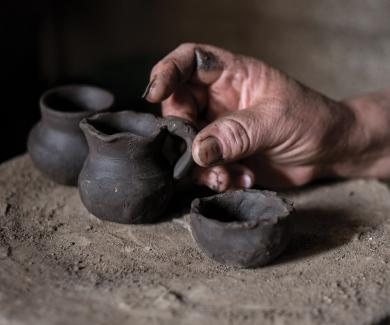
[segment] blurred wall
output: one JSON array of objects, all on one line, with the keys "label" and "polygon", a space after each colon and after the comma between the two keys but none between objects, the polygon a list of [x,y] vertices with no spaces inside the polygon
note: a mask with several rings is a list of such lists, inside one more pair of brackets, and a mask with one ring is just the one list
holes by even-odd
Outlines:
[{"label": "blurred wall", "polygon": [[0,120],[0,162],[24,151],[27,134],[32,124],[39,117],[37,102],[39,94],[45,87],[45,82],[42,75],[42,68],[40,64],[40,42],[41,20],[47,15],[46,1],[40,1],[2,0],[0,4],[0,47],[1,51],[0,94],[0,103],[1,107]]},{"label": "blurred wall", "polygon": [[[367,1],[359,0],[336,1],[304,0],[287,1],[281,0],[234,0],[194,1],[168,0],[161,1],[92,0],[74,2],[74,8],[67,3],[66,17],[59,28],[64,55],[63,70],[71,74],[78,74],[106,61],[139,55],[161,55],[172,49],[182,42],[190,41],[210,43],[238,52],[261,58],[283,70],[312,87],[320,90],[333,97],[340,98],[390,85],[390,2],[386,0]],[[145,83],[145,76],[136,76],[141,80]]]},{"label": "blurred wall", "polygon": [[135,109],[150,109],[140,96],[147,82],[149,70],[157,60],[181,43],[190,41],[209,43],[242,53],[260,58],[281,69],[308,85],[337,99],[362,92],[390,86],[390,2],[386,0],[367,1],[359,0],[297,0],[293,1],[273,0],[216,0],[212,1],[174,0],[4,0],[0,3],[1,45],[4,58],[1,76],[2,85],[3,125],[0,129],[0,161],[25,151],[25,141],[29,129],[39,117],[38,98],[43,90],[58,84],[72,82],[89,82],[111,89],[117,95],[117,106]]}]

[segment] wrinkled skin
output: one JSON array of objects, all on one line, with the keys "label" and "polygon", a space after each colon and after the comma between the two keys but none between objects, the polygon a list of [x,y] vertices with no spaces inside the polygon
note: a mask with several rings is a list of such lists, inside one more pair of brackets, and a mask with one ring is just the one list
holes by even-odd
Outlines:
[{"label": "wrinkled skin", "polygon": [[334,177],[372,176],[390,178],[390,92],[385,91],[337,102],[301,84],[263,62],[252,58],[234,54],[213,46],[187,43],[181,45],[155,65],[151,72],[150,82],[143,96],[150,102],[162,102],[163,116],[174,115],[188,119],[201,129],[193,144],[193,158],[199,166],[192,174],[196,183],[205,185],[218,192],[256,185],[272,188],[284,188],[302,185],[319,178]]}]

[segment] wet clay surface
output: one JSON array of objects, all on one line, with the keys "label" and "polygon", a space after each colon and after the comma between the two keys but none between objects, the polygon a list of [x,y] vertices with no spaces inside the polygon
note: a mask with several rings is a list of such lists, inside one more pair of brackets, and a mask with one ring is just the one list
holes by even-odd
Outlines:
[{"label": "wet clay surface", "polygon": [[103,222],[89,214],[81,204],[76,188],[60,186],[46,179],[34,169],[28,156],[22,156],[0,166],[0,324],[197,324],[387,324],[390,318],[390,194],[387,186],[379,182],[358,180],[323,185],[287,195],[294,201],[297,212],[292,240],[282,257],[269,266],[260,269],[242,270],[219,265],[200,253],[187,229],[186,216],[155,225],[125,225]]}]

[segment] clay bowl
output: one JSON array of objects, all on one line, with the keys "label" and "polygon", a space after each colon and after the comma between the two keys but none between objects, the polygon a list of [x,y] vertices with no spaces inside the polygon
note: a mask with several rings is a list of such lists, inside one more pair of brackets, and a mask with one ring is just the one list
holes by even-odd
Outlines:
[{"label": "clay bowl", "polygon": [[194,238],[200,248],[211,258],[221,263],[244,268],[252,268],[268,264],[280,254],[287,245],[290,235],[290,217],[293,211],[292,203],[279,197],[274,192],[253,190],[240,190],[193,200],[191,207],[190,227]]}]

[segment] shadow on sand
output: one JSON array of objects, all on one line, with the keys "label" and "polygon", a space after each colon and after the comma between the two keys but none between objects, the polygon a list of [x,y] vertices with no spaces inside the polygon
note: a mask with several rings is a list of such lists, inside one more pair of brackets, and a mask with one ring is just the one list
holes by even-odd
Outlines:
[{"label": "shadow on sand", "polygon": [[292,219],[292,233],[290,243],[284,252],[272,265],[291,262],[310,257],[333,249],[344,245],[351,241],[358,232],[360,227],[365,226],[362,220],[353,219],[349,211],[333,209],[298,209]]},{"label": "shadow on sand", "polygon": [[[323,253],[344,245],[351,241],[357,233],[361,232],[361,227],[367,226],[363,220],[358,220],[354,218],[350,209],[331,209],[317,208],[317,209],[301,207],[297,209],[291,219],[292,229],[291,239],[286,249],[271,265],[275,265],[293,262]],[[196,198],[203,197],[216,194],[216,193],[204,187],[193,187],[193,186],[177,192],[169,207],[165,218],[159,221],[163,222],[182,217],[183,214],[189,213],[191,201]]]}]

